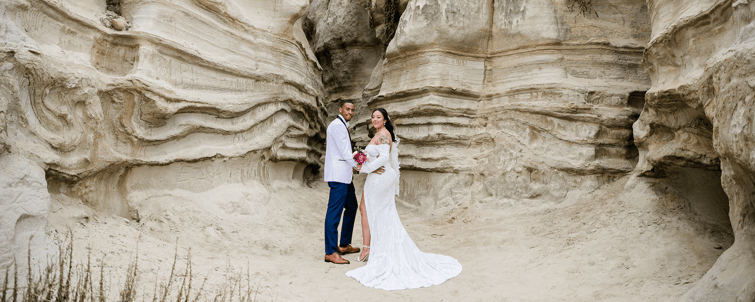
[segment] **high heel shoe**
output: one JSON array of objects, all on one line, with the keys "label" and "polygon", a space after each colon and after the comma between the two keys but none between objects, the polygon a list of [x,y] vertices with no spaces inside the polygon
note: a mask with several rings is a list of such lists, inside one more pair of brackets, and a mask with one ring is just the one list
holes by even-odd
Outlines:
[{"label": "high heel shoe", "polygon": [[[359,262],[366,262],[368,260],[369,256],[369,254],[364,257],[364,258],[360,260],[359,256],[361,255],[359,255],[357,256],[356,261]],[[363,250],[365,248],[371,248],[368,246],[363,246]]]}]

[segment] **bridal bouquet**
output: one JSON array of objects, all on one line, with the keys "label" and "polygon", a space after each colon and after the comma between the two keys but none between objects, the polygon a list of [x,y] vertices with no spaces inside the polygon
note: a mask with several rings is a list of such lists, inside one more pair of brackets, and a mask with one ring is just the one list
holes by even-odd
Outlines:
[{"label": "bridal bouquet", "polygon": [[363,164],[369,160],[369,156],[366,152],[362,151],[355,151],[352,155],[353,159],[359,164]]}]

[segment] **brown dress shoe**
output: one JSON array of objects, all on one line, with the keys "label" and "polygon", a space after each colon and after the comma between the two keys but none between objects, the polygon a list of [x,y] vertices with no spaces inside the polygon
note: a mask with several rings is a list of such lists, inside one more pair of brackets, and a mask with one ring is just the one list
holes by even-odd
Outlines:
[{"label": "brown dress shoe", "polygon": [[350,263],[348,260],[344,259],[337,253],[332,253],[334,254],[326,255],[325,256],[324,261],[327,262],[331,262],[335,264],[348,264]]},{"label": "brown dress shoe", "polygon": [[360,249],[358,248],[353,247],[350,245],[346,246],[348,247],[338,247],[338,252],[343,255],[343,254],[356,253],[360,252]]}]

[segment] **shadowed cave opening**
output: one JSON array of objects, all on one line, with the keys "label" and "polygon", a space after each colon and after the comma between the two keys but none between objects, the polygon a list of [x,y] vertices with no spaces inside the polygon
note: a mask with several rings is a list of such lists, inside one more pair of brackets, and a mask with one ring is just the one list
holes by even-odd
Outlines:
[{"label": "shadowed cave opening", "polygon": [[[627,105],[631,108],[637,110],[637,112],[642,112],[645,104],[646,91],[634,91],[629,94],[627,101]],[[629,144],[627,148],[626,158],[632,160],[634,166],[636,166],[639,158],[639,151],[634,141],[634,134],[633,131],[629,139]],[[636,122],[640,115],[639,113],[631,117]]]},{"label": "shadowed cave opening", "polygon": [[636,109],[641,110],[644,108],[646,93],[645,91],[634,91],[629,94],[627,104],[632,108]]},{"label": "shadowed cave opening", "polygon": [[729,199],[721,184],[721,170],[709,170],[686,167],[669,166],[664,168],[664,173],[666,177],[656,183],[654,189],[666,198],[660,199],[656,207],[661,214],[676,215],[692,221],[696,232],[700,234],[706,234],[719,239],[724,249],[733,244],[733,232],[729,215]]},{"label": "shadowed cave opening", "polygon": [[[638,176],[643,178],[649,183],[652,190],[660,197],[653,206],[653,209],[662,215],[686,221],[697,236],[701,239],[717,242],[715,248],[721,250],[727,250],[734,242],[733,231],[729,214],[729,198],[722,185],[722,173],[719,158],[692,160],[671,155],[666,155],[652,164],[651,173],[642,173]],[[713,141],[713,125],[704,113],[697,115],[696,120],[685,126],[696,130],[682,128],[677,131],[693,131],[698,135],[702,135],[702,140]],[[628,105],[633,108],[643,109],[645,102],[645,92],[633,92],[628,99]],[[681,135],[672,131],[670,135]]]},{"label": "shadowed cave opening", "polygon": [[106,10],[111,11],[119,15],[121,15],[121,0],[106,0]]}]

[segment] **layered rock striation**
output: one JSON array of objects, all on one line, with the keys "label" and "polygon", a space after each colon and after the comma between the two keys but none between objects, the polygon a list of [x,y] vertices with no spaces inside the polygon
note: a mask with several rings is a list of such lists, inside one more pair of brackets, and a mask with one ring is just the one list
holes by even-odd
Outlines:
[{"label": "layered rock striation", "polygon": [[[560,201],[568,194],[590,191],[618,177],[634,174],[627,191],[655,192],[657,196],[643,201],[622,200],[624,207],[644,202],[686,210],[683,218],[699,224],[687,233],[732,228],[736,241],[682,299],[690,301],[752,301],[755,297],[755,172],[753,116],[755,77],[755,5],[746,0],[607,0],[599,1],[553,0],[458,1],[444,0],[251,0],[88,0],[82,1],[12,0],[0,2],[0,115],[0,267],[9,267],[14,255],[23,260],[31,244],[33,259],[44,259],[45,225],[51,201],[82,202],[99,213],[140,220],[139,208],[155,201],[209,194],[228,184],[299,182],[318,172],[324,152],[325,127],[343,99],[358,103],[352,134],[359,146],[367,144],[371,109],[386,108],[397,126],[402,166],[400,201],[409,206],[446,213],[472,207],[501,207],[517,204]],[[678,194],[663,195],[659,187],[675,189]]]},{"label": "layered rock striation", "polygon": [[[384,59],[371,75],[380,93],[366,99],[370,108],[384,107],[393,115],[401,142],[402,175],[403,199],[418,206],[441,208],[472,202],[502,204],[514,199],[559,200],[572,190],[594,188],[619,175],[633,171],[638,153],[633,143],[632,124],[639,116],[650,81],[641,64],[644,47],[650,37],[650,25],[645,1],[608,1],[594,4],[586,15],[571,7],[571,1],[496,1],[466,2],[430,0],[409,2],[402,12],[394,37],[387,46]],[[366,119],[357,128],[366,126]]]},{"label": "layered rock striation", "polygon": [[686,301],[752,301],[755,297],[755,204],[752,197],[755,192],[753,146],[753,120],[755,73],[755,6],[749,1],[655,1],[648,1],[652,25],[652,37],[645,54],[646,69],[652,78],[652,86],[647,95],[647,102],[640,118],[634,125],[634,133],[641,154],[636,173],[646,177],[664,178],[680,167],[697,169],[697,174],[718,173],[729,203],[714,210],[728,212],[735,239],[734,244],[724,252],[713,267],[682,299]]},{"label": "layered rock striation", "polygon": [[310,46],[322,67],[322,81],[324,89],[323,102],[327,109],[327,123],[333,120],[338,113],[337,109],[344,101],[348,100],[355,103],[358,115],[365,115],[369,109],[364,102],[360,102],[363,91],[370,81],[370,77],[375,66],[382,59],[384,47],[381,40],[376,37],[374,27],[376,26],[370,8],[370,1],[326,0],[316,0],[311,2],[302,22],[303,29],[309,40]]},{"label": "layered rock striation", "polygon": [[[299,21],[308,5],[308,1],[219,1],[201,0],[167,1],[118,1],[118,13],[132,25],[128,31],[116,31],[101,24],[108,3],[104,0],[80,1],[13,0],[0,3],[0,44],[0,99],[3,160],[26,158],[45,171],[51,193],[80,199],[100,212],[138,219],[138,211],[128,199],[133,192],[181,189],[197,191],[230,182],[286,180],[299,179],[317,172],[324,150],[324,110],[319,66],[307,42]],[[2,201],[44,204],[42,196],[28,196],[28,200]],[[15,234],[3,227],[4,242]],[[3,254],[0,265],[9,264],[8,254]]]}]

